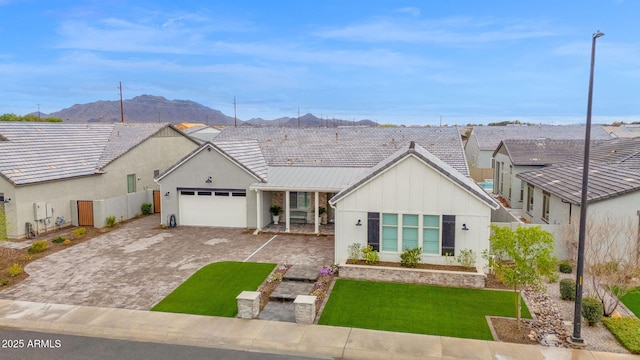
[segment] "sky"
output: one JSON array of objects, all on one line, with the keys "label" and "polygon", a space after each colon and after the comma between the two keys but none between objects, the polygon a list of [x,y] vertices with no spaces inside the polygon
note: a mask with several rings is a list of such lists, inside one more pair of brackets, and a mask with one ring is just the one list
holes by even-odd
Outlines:
[{"label": "sky", "polygon": [[146,94],[181,100],[191,100],[233,116],[235,96],[238,119],[292,117],[308,113],[324,118],[369,119],[385,124],[423,125],[483,123],[514,120],[550,124],[584,123],[586,119],[592,34],[599,30],[606,34],[597,40],[592,114],[594,122],[640,121],[640,0],[438,1],[317,0],[273,1],[150,1],[146,0],[72,1],[0,0],[0,114],[50,113],[79,104],[103,100],[119,100],[120,81],[124,100]]}]

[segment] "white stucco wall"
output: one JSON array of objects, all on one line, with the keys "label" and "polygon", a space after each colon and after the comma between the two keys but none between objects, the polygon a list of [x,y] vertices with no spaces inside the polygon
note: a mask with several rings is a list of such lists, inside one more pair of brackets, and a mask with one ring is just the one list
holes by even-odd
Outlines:
[{"label": "white stucco wall", "polygon": [[[491,209],[483,202],[448,178],[431,168],[415,157],[410,156],[402,160],[342,199],[336,204],[335,243],[335,258],[338,263],[347,259],[348,255],[347,247],[353,243],[367,244],[367,212],[430,215],[456,215],[456,253],[462,249],[472,249],[480,260],[480,252],[488,247],[490,217]],[[393,252],[380,251],[380,258],[385,261],[399,261],[401,251]],[[444,263],[444,258],[439,255],[423,254],[423,262]],[[468,231],[461,230],[464,223],[468,226]],[[355,226],[359,219],[363,226]]]},{"label": "white stucco wall", "polygon": [[[209,189],[246,189],[247,227],[256,228],[257,209],[256,192],[249,189],[250,185],[260,181],[214,149],[210,151],[203,149],[164,177],[160,181],[162,207],[161,214],[161,223],[168,225],[170,216],[175,214],[177,223],[180,225],[178,188]],[[210,175],[213,183],[204,182]],[[169,191],[169,196],[164,195]]]}]

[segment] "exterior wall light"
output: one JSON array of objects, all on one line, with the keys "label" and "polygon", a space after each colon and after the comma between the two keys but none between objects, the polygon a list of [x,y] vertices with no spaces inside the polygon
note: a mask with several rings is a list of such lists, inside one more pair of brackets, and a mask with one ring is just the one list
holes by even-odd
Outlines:
[{"label": "exterior wall light", "polygon": [[360,219],[358,219],[357,223],[354,225],[358,226],[362,226],[362,223]]},{"label": "exterior wall light", "polygon": [[170,192],[168,191],[163,195],[166,197],[170,196]]},{"label": "exterior wall light", "polygon": [[470,230],[469,229],[466,224],[467,223],[463,224],[462,229],[462,230],[466,231]]},{"label": "exterior wall light", "polygon": [[213,181],[211,176],[209,176],[205,182],[206,183],[212,183],[212,181]]}]

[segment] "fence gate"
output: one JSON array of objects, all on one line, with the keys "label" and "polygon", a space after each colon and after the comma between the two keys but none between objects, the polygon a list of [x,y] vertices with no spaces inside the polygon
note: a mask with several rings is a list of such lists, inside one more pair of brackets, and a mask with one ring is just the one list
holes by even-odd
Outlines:
[{"label": "fence gate", "polygon": [[94,226],[93,209],[93,201],[85,201],[77,200],[78,214],[78,226]]},{"label": "fence gate", "polygon": [[161,211],[161,204],[160,191],[158,190],[154,190],[153,193],[153,199],[154,213],[160,213]]}]

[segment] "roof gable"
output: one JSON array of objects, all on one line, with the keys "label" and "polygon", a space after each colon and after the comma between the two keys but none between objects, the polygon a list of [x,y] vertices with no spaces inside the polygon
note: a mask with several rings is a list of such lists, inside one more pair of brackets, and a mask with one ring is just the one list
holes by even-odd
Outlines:
[{"label": "roof gable", "polygon": [[[494,152],[494,157],[499,151],[503,151],[510,158],[512,165],[523,166],[541,166],[555,164],[577,156],[582,156],[584,149],[584,140],[548,139],[504,139]],[[591,144],[604,141],[606,140],[594,140]]]},{"label": "roof gable", "polygon": [[257,180],[261,182],[267,182],[267,167],[256,141],[247,140],[249,141],[225,141],[213,143],[206,142],[159,175],[155,180],[159,182],[168,175],[176,170],[198,154],[206,150],[209,151],[214,150],[227,159],[252,176]]},{"label": "roof gable", "polygon": [[330,201],[331,204],[335,204],[365,184],[369,182],[388,169],[394,166],[409,156],[415,157],[477,198],[488,206],[493,209],[497,209],[499,206],[490,196],[475,183],[452,167],[422,147],[411,142],[407,148],[399,150],[367,171],[363,176],[333,197]]}]

